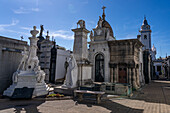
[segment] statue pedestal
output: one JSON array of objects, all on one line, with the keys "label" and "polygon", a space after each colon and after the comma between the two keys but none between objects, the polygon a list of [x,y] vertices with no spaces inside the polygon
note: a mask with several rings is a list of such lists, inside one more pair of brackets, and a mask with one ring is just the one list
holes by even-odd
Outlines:
[{"label": "statue pedestal", "polygon": [[[5,91],[4,91],[3,95],[13,98],[30,98],[38,96],[42,96],[48,94],[48,88],[44,81],[45,77],[45,75],[44,71],[42,71],[39,65],[39,61],[37,55],[36,57],[37,49],[37,44],[38,38],[36,38],[36,36],[38,33],[37,29],[36,31],[36,26],[34,26],[32,31],[31,29],[30,34],[31,32],[32,37],[28,38],[30,39],[30,44],[29,51],[28,53],[25,47],[23,53],[22,51],[23,58],[22,58],[17,70],[13,75],[13,84]],[[27,96],[28,95],[30,96]]]},{"label": "statue pedestal", "polygon": [[92,80],[92,65],[90,64],[88,64],[84,62],[77,62],[78,68],[78,76],[79,74],[78,78],[78,82],[79,86],[83,86],[89,84],[91,84]]},{"label": "statue pedestal", "polygon": [[37,81],[36,75],[34,71],[20,71],[18,75],[17,76],[17,82],[13,82],[13,83],[8,89],[4,91],[3,95],[10,97],[12,97],[15,89],[20,88],[31,88],[35,89],[33,91],[32,97],[40,96],[48,94],[48,88],[45,82],[39,83]]}]

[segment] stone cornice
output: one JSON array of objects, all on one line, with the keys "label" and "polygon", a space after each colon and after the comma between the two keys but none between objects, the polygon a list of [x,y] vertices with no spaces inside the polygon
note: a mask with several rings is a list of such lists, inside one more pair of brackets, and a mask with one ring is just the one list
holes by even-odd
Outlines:
[{"label": "stone cornice", "polygon": [[108,43],[110,46],[114,44],[115,45],[122,45],[127,44],[130,43],[128,44],[132,43],[136,43],[138,45],[143,47],[144,45],[137,39],[126,39],[124,40],[116,40],[108,41]]},{"label": "stone cornice", "polygon": [[72,29],[73,32],[82,32],[89,33],[90,31],[85,28],[75,28],[77,29]]}]

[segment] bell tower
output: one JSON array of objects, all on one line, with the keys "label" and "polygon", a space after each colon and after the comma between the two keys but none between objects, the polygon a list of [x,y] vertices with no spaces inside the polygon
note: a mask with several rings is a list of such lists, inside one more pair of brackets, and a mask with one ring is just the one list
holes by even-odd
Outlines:
[{"label": "bell tower", "polygon": [[143,23],[141,27],[141,30],[139,32],[141,33],[140,40],[144,46],[143,49],[144,50],[149,49],[150,52],[151,50],[151,32],[152,32],[150,28],[150,26],[147,21],[145,16],[143,22]]}]

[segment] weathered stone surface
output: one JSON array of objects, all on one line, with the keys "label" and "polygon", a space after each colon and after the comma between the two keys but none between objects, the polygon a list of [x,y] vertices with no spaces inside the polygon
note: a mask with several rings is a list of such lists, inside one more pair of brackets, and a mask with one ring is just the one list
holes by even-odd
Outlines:
[{"label": "weathered stone surface", "polygon": [[2,93],[12,82],[12,74],[16,71],[20,61],[22,58],[21,51],[25,48],[23,47],[28,47],[27,42],[25,41],[18,40],[14,39],[1,36],[0,37],[0,87],[1,85],[0,90],[0,94],[2,94]]}]

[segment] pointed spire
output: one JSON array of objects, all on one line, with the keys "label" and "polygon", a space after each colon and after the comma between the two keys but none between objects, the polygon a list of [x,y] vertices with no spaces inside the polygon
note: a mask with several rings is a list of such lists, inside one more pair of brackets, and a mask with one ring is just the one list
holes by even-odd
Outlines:
[{"label": "pointed spire", "polygon": [[146,16],[144,15],[143,25],[148,25],[148,23],[146,19]]},{"label": "pointed spire", "polygon": [[49,33],[49,32],[47,29],[47,37]]},{"label": "pointed spire", "polygon": [[106,17],[105,12],[105,8],[107,7],[104,6],[102,7],[103,11],[103,15],[102,16],[104,21],[105,19],[105,15]]},{"label": "pointed spire", "polygon": [[144,15],[144,20],[146,20],[146,15]]},{"label": "pointed spire", "polygon": [[47,34],[46,39],[49,40],[50,38],[49,34],[48,36],[49,32],[47,29]]}]

